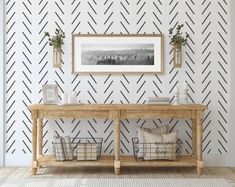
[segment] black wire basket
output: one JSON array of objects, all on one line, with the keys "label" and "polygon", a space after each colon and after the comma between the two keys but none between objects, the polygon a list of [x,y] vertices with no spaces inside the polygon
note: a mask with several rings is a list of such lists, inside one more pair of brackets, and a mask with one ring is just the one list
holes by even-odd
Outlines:
[{"label": "black wire basket", "polygon": [[75,160],[79,161],[88,160],[96,160],[100,159],[101,155],[103,138],[78,138],[60,137],[56,137],[58,138],[54,138],[54,140],[52,143],[53,150],[53,154],[57,162],[58,161]]},{"label": "black wire basket", "polygon": [[176,143],[168,142],[163,142],[147,143],[139,142],[139,139],[137,138],[132,138],[133,148],[133,153],[136,160],[178,160],[182,154],[182,142],[179,138]]}]

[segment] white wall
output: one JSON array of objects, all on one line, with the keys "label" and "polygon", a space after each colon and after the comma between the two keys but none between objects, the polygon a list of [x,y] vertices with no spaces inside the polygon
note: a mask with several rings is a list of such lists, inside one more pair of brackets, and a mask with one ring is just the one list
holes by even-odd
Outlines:
[{"label": "white wall", "polygon": [[4,50],[4,38],[3,34],[4,26],[4,5],[3,7],[4,1],[0,1],[0,86],[0,99],[1,97],[0,104],[0,166],[4,165],[3,164],[4,156],[3,152],[4,148],[3,140],[4,128],[5,123],[4,120],[4,115],[3,111],[4,107],[3,103],[4,101],[3,97],[4,93],[4,71],[4,56],[3,58]]},{"label": "white wall", "polygon": [[[234,65],[235,59],[235,52],[234,54],[235,48],[235,27],[234,20],[232,23],[232,19],[230,20],[231,24],[231,82],[230,86],[231,92],[230,97],[231,95],[230,110],[231,110],[230,117],[230,121],[229,138],[229,154],[228,165],[234,167],[235,165],[235,144],[234,146],[235,138],[235,126],[234,121],[235,123],[235,96],[234,98],[235,92],[235,85],[234,87],[235,81],[235,63]],[[231,17],[229,18],[234,18],[235,16],[235,1],[231,1],[231,7],[230,11]]]},{"label": "white wall", "polygon": [[[141,1],[136,4],[136,0],[98,1],[87,0],[70,2],[57,0],[53,1],[22,1],[12,0],[6,5],[6,63],[6,99],[7,103],[6,108],[6,165],[30,164],[31,158],[31,132],[30,113],[27,108],[28,104],[41,102],[42,95],[41,90],[42,84],[55,83],[60,86],[59,93],[61,97],[62,91],[69,92],[73,90],[78,91],[81,101],[85,103],[123,103],[144,103],[149,96],[157,95],[173,97],[172,90],[177,83],[181,87],[184,80],[188,80],[190,87],[190,102],[202,103],[210,106],[205,114],[204,127],[204,156],[227,157],[228,140],[228,130],[230,82],[230,47],[226,44],[230,42],[229,33],[225,32],[230,29],[228,14],[230,1],[226,2],[222,0],[202,3],[198,1],[169,0],[160,2],[155,0]],[[126,33],[146,33],[150,34],[161,32],[165,35],[165,68],[164,75],[153,75],[141,74],[131,75],[127,73],[121,75],[71,75],[71,33]],[[74,120],[50,120],[45,122],[44,135],[45,153],[50,152],[53,134],[76,136],[78,132],[82,137],[103,137],[105,140],[103,145],[104,153],[113,153],[113,129],[110,121],[98,120]],[[132,150],[131,139],[135,135],[136,127],[141,125],[152,127],[166,123],[175,131],[179,130],[180,136],[184,142],[184,150],[190,153],[190,139],[191,129],[186,120],[179,121],[170,119],[165,121],[155,120],[146,121],[142,119],[131,121],[123,120],[122,131],[122,150],[124,154],[131,154]],[[178,21],[185,24],[184,30],[190,34],[191,38],[188,42],[189,45],[184,48],[184,63],[182,69],[172,69],[172,48],[169,44],[168,29],[175,25]],[[42,38],[45,31],[53,32],[56,27],[60,27],[66,34],[63,58],[64,63],[61,69],[52,68],[52,50],[47,44],[47,38]],[[24,158],[24,164],[20,158]],[[217,158],[215,163],[219,164]]]}]

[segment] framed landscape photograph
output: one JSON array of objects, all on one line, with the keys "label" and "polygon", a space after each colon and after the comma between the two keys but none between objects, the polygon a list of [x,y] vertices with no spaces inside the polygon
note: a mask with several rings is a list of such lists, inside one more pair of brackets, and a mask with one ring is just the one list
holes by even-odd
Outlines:
[{"label": "framed landscape photograph", "polygon": [[73,37],[73,49],[72,53],[73,57],[72,72],[75,73],[121,73],[125,72],[136,73],[140,72],[147,73],[163,73],[163,58],[164,54],[163,47],[164,43],[163,39],[163,35],[90,35],[74,34]]}]

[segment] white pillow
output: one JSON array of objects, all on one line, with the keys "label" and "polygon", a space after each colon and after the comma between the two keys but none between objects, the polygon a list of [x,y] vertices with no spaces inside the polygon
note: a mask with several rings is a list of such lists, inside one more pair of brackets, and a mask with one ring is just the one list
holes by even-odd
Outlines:
[{"label": "white pillow", "polygon": [[160,135],[167,134],[168,132],[168,125],[163,125],[163,126],[151,129],[149,128],[137,127],[138,135],[139,142],[142,143],[144,142],[143,135],[144,130],[146,132],[147,132]]},{"label": "white pillow", "polygon": [[138,136],[139,142],[139,144],[138,157],[139,158],[143,157],[143,155],[144,149],[143,151],[144,145],[144,134],[142,133],[147,132],[152,133],[158,135],[162,135],[167,133],[168,131],[168,125],[163,125],[163,126],[151,129],[149,128],[137,127]]},{"label": "white pillow", "polygon": [[159,128],[162,135],[163,134],[167,134],[168,132],[168,125],[163,125],[157,128],[150,129],[150,132],[155,134],[159,134]]},{"label": "white pillow", "polygon": [[166,152],[165,159],[171,160],[175,160],[176,158],[176,154],[177,144],[176,146],[177,138],[177,133],[175,132],[171,132],[173,133],[165,134],[163,136],[163,141],[165,145]]},{"label": "white pillow", "polygon": [[147,132],[143,132],[144,136],[144,144],[143,148],[144,156],[143,154],[144,160],[155,160],[159,159],[174,160],[176,159],[176,149],[177,133],[175,132],[167,134],[162,135],[158,135]]}]

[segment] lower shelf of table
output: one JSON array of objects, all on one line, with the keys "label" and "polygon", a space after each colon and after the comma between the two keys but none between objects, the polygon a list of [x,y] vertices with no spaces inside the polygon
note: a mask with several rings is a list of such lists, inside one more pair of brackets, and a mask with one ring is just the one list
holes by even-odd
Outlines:
[{"label": "lower shelf of table", "polygon": [[[145,166],[152,167],[150,166],[159,167],[188,167],[197,166],[197,161],[196,156],[181,156],[181,158],[177,160],[171,161],[166,160],[162,161],[163,160],[151,161],[143,161],[137,160],[132,156],[122,156],[121,155],[120,160],[121,167],[130,166]],[[48,166],[69,167],[90,166],[114,166],[114,160],[115,160],[113,156],[102,156],[99,160],[95,161],[75,161],[77,160],[69,161],[56,161],[54,157],[52,156],[40,156],[38,160],[38,165],[41,166],[47,167]]]}]

